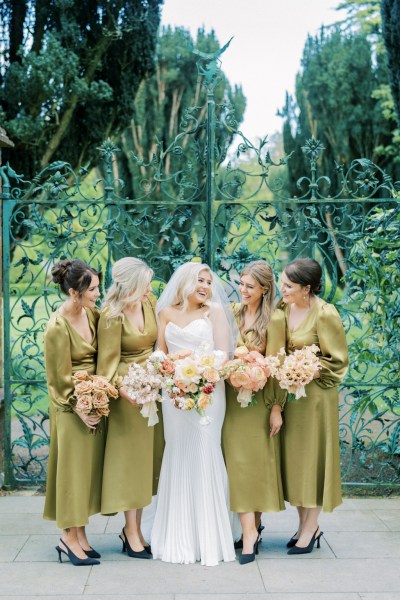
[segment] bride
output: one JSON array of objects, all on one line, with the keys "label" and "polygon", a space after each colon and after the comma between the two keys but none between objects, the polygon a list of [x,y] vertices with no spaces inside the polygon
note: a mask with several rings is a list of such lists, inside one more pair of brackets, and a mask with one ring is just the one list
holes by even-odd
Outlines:
[{"label": "bride", "polygon": [[[222,380],[216,385],[211,404],[205,412],[212,419],[208,425],[201,424],[199,415],[195,410],[185,411],[177,409],[164,391],[162,407],[164,423],[165,447],[159,483],[157,505],[151,540],[153,557],[172,563],[193,563],[198,561],[207,566],[217,565],[219,561],[234,561],[235,555],[229,508],[227,475],[221,449],[221,430],[225,413],[225,397],[224,384]],[[209,343],[210,349],[223,350],[228,355],[234,352],[237,333],[227,296],[217,278],[206,264],[186,263],[177,269],[159,299],[156,309],[159,321],[158,348],[167,353],[185,349],[194,350],[204,343]]]}]

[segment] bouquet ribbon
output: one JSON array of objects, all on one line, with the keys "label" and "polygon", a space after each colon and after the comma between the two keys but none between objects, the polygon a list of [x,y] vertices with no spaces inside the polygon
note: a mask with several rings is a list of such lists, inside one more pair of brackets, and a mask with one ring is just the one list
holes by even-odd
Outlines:
[{"label": "bouquet ribbon", "polygon": [[154,400],[145,403],[140,411],[141,415],[148,418],[148,427],[153,426],[159,422],[159,419],[157,414],[158,410],[156,401]]}]

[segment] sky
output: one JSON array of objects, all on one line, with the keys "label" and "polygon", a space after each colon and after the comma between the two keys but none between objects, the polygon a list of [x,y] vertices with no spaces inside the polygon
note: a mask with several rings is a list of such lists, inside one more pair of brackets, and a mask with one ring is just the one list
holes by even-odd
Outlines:
[{"label": "sky", "polygon": [[321,25],[328,25],[345,17],[344,11],[334,11],[340,0],[164,0],[161,25],[182,26],[190,30],[194,38],[198,28],[204,26],[207,31],[214,29],[221,46],[234,36],[230,46],[222,56],[222,67],[231,84],[241,84],[247,100],[247,106],[244,121],[239,128],[248,137],[253,139],[281,131],[283,120],[275,114],[284,105],[286,90],[293,95],[296,73],[300,70],[302,53],[308,34],[316,35]]}]

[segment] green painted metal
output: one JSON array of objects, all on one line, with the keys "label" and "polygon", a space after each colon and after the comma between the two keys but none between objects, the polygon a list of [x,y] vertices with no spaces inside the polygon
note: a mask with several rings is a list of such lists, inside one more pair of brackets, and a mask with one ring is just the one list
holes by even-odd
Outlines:
[{"label": "green painted metal", "polygon": [[[400,354],[399,313],[399,264],[400,182],[394,183],[389,175],[365,158],[354,161],[347,169],[337,165],[334,182],[318,171],[318,157],[324,148],[312,137],[302,149],[309,162],[309,171],[297,183],[299,194],[293,198],[285,190],[285,166],[290,157],[272,159],[265,139],[254,145],[239,131],[230,105],[215,106],[213,93],[220,74],[220,52],[214,55],[199,55],[198,69],[207,89],[206,118],[200,118],[202,107],[188,107],[178,137],[165,149],[160,141],[150,163],[133,154],[130,158],[143,174],[142,191],[133,198],[123,196],[123,183],[115,176],[117,147],[109,140],[100,147],[103,179],[88,183],[85,172],[75,174],[68,163],[56,162],[41,171],[32,182],[24,180],[7,165],[0,169],[3,185],[4,318],[6,437],[6,485],[44,481],[48,447],[48,403],[43,360],[43,332],[47,319],[61,301],[54,286],[49,283],[49,273],[54,262],[64,256],[78,256],[105,272],[104,287],[108,287],[112,262],[123,255],[137,255],[148,262],[156,274],[154,286],[156,294],[178,264],[194,258],[208,262],[219,274],[232,298],[236,300],[236,282],[242,266],[259,256],[269,262],[278,276],[287,261],[297,256],[314,256],[324,265],[324,298],[335,303],[341,313],[349,338],[351,366],[341,390],[340,429],[344,485],[400,488],[400,406],[398,372]],[[218,125],[235,135],[231,148],[216,147],[215,129]]]}]

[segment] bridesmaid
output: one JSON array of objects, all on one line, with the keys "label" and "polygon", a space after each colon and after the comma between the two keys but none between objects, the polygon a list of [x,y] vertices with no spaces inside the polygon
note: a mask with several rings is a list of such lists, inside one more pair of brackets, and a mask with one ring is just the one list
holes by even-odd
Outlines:
[{"label": "bridesmaid", "polygon": [[[275,382],[269,380],[263,390],[258,391],[255,396],[256,405],[242,409],[237,400],[237,392],[228,384],[226,385],[227,407],[223,430],[223,444],[230,488],[230,509],[239,513],[243,533],[242,542],[236,542],[235,547],[244,547],[239,560],[242,565],[254,560],[262,529],[261,520],[261,513],[279,511],[285,509],[280,472],[280,462],[279,433],[282,423],[281,413],[286,395]],[[233,305],[234,312],[239,329],[238,345],[245,345],[248,349],[257,350],[262,353],[276,355],[285,343],[285,322],[282,310],[272,310],[275,293],[275,282],[272,270],[264,260],[258,260],[251,263],[241,272],[239,289],[242,303]]]},{"label": "bridesmaid", "polygon": [[97,335],[96,329],[98,314],[95,305],[99,295],[100,274],[81,260],[61,260],[52,269],[52,280],[59,285],[67,299],[51,317],[47,325],[44,338],[46,376],[50,401],[50,445],[44,518],[56,521],[57,527],[63,530],[57,550],[60,562],[63,552],[74,565],[98,565],[100,556],[89,544],[84,530],[90,516],[100,512],[101,487],[104,447],[104,434],[101,429],[94,435],[89,435],[88,429],[96,429],[101,417],[84,415],[75,409],[72,397],[74,388],[73,373],[83,369],[93,374],[96,369]]},{"label": "bridesmaid", "polygon": [[299,519],[298,529],[287,545],[290,549],[287,554],[300,554],[312,552],[316,540],[318,548],[322,534],[317,521],[322,508],[329,513],[342,502],[341,487],[339,434],[338,387],[344,377],[348,364],[348,354],[345,333],[339,314],[334,306],[317,297],[321,290],[322,268],[315,260],[304,258],[295,260],[284,269],[281,281],[282,300],[280,304],[284,309],[287,335],[286,348],[289,353],[306,345],[317,344],[320,349],[321,370],[316,372],[313,381],[306,386],[306,396],[287,403],[282,438],[283,481],[285,500],[297,507]]},{"label": "bridesmaid", "polygon": [[[125,515],[125,525],[120,536],[123,550],[131,557],[145,559],[152,559],[151,548],[146,543],[141,532],[142,509],[152,501],[153,472],[153,444],[159,442],[162,435],[160,424],[149,428],[147,419],[141,415],[137,405],[121,386],[119,390],[120,397],[110,405],[104,465],[101,510],[102,514],[109,515],[123,511]],[[155,298],[151,293],[151,281],[153,273],[146,263],[134,257],[127,257],[115,262],[112,271],[113,282],[106,295],[98,326],[99,345],[97,369],[98,374],[104,375],[112,382],[126,375],[130,364],[134,362],[143,364],[153,351],[157,335],[157,328],[155,314]]]}]

